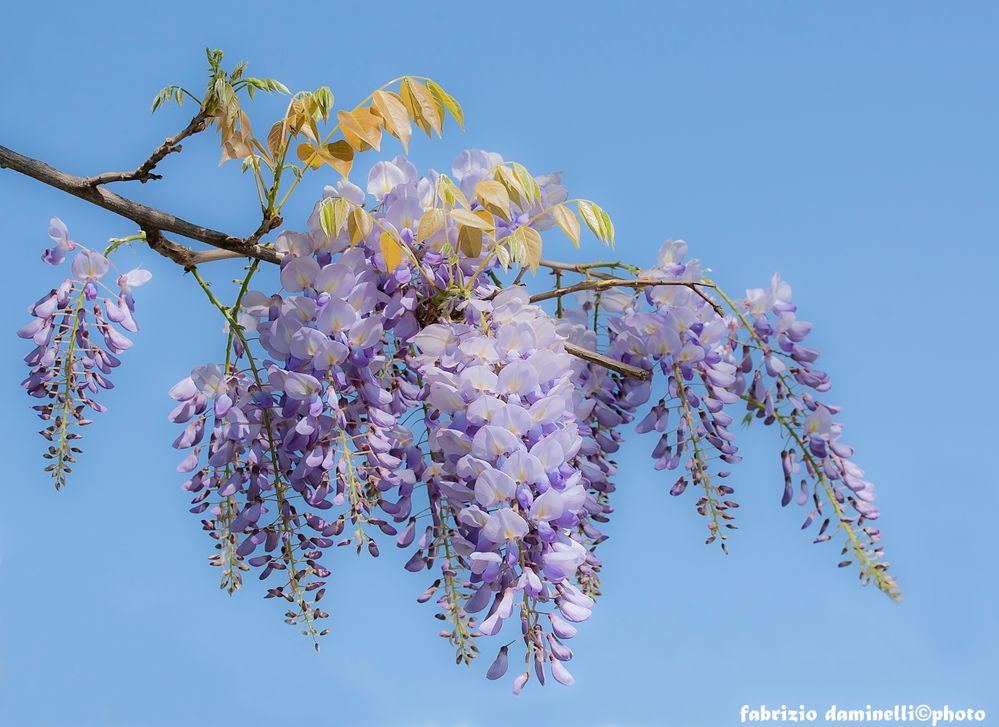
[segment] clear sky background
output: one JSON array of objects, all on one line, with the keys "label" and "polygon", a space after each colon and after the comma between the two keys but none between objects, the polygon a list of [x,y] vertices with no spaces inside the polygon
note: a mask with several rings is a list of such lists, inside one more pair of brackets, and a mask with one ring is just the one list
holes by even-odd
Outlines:
[{"label": "clear sky background", "polygon": [[[432,75],[464,103],[468,131],[452,128],[443,141],[413,140],[415,162],[444,169],[465,146],[495,150],[540,172],[561,169],[572,194],[596,199],[614,215],[621,258],[650,264],[662,239],[681,236],[732,291],[762,285],[776,269],[792,282],[802,318],[811,319],[858,459],[878,486],[885,543],[906,597],[898,606],[837,568],[838,546],[814,546],[798,528],[805,513],[779,507],[782,484],[773,431],[743,432],[745,460],[735,475],[742,507],[730,557],[705,546],[692,494],[671,499],[648,454],[655,440],[631,435],[623,449],[611,539],[603,547],[605,596],[573,644],[575,688],[530,686],[520,698],[483,676],[492,651],[470,670],[456,666],[429,607],[414,603],[428,578],[407,573],[390,544],[378,561],[334,552],[330,628],[320,656],[290,627],[254,581],[231,600],[218,590],[207,539],[179,487],[166,389],[198,363],[219,358],[219,325],[191,280],[147,250],[123,254],[154,270],[154,281],[139,292],[138,335],[68,487],[57,495],[41,471],[39,426],[21,389],[24,307],[53,285],[59,273],[39,262],[49,216],[61,215],[76,239],[94,245],[135,230],[120,219],[10,172],[0,172],[0,228],[6,271],[0,329],[8,332],[0,363],[4,472],[0,513],[0,724],[15,727],[157,727],[295,724],[394,727],[490,727],[555,723],[594,727],[719,727],[737,723],[740,705],[946,704],[987,709],[999,725],[996,539],[996,353],[994,299],[999,231],[998,7],[990,2],[411,3],[16,3],[3,9],[0,143],[81,175],[134,166],[193,113],[191,107],[149,115],[151,95],[168,82],[202,88],[206,44],[298,89],[331,84],[339,102],[350,107],[378,85],[402,73]],[[206,133],[161,165],[167,180],[118,190],[235,234],[257,226],[253,186],[234,164],[217,168],[217,141]],[[305,183],[285,218],[296,227],[333,174],[327,170]],[[592,238],[578,254],[552,235],[545,254],[572,260],[608,256]],[[262,103],[255,118],[265,130],[279,105]],[[210,269],[222,287],[235,267]]]}]

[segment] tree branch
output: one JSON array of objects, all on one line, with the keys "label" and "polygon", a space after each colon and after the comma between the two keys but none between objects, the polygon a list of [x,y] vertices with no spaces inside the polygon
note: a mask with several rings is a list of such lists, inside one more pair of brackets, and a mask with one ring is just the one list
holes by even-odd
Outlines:
[{"label": "tree branch", "polygon": [[592,363],[628,376],[645,380],[651,376],[651,372],[647,370],[621,362],[572,343],[566,342],[564,345],[566,352],[577,357]]},{"label": "tree branch", "polygon": [[196,266],[198,253],[187,247],[174,242],[164,237],[161,231],[154,228],[143,228],[147,245],[155,251],[180,265],[188,272]]},{"label": "tree branch", "polygon": [[598,270],[592,270],[587,268],[583,268],[579,265],[543,259],[539,261],[539,266],[549,268],[554,271],[574,272],[588,277],[594,277],[600,279],[610,279],[616,277],[612,275]]},{"label": "tree branch", "polygon": [[207,127],[207,115],[204,108],[197,113],[185,128],[173,136],[167,137],[164,141],[150,156],[145,162],[132,172],[110,172],[86,178],[85,182],[91,186],[95,186],[113,182],[138,181],[143,184],[150,180],[161,179],[162,175],[151,173],[157,164],[171,153],[182,151],[180,142],[186,138],[202,131]]},{"label": "tree branch", "polygon": [[678,286],[690,288],[709,304],[720,317],[724,317],[724,310],[699,288],[703,287],[715,288],[715,284],[690,281],[671,281],[640,279],[603,278],[599,280],[588,280],[563,288],[558,288],[531,296],[529,301],[533,303],[553,298],[557,298],[574,293],[592,290],[596,291],[614,287],[634,288],[636,289],[649,287],[668,286]]},{"label": "tree branch", "polygon": [[566,263],[552,260],[542,259],[538,261],[539,266],[548,268],[554,271],[560,271],[571,272],[583,275],[589,278],[593,277],[601,279],[610,279],[615,277],[614,275],[598,270],[600,268],[623,268],[636,275],[639,268],[616,262],[572,263]]},{"label": "tree branch", "polygon": [[117,214],[136,223],[141,229],[171,232],[242,256],[256,258],[266,262],[278,263],[281,257],[271,248],[256,244],[261,236],[281,223],[279,216],[266,219],[254,233],[245,238],[237,237],[209,228],[192,223],[168,213],[128,199],[90,183],[88,179],[71,175],[0,145],[0,168],[8,168]]},{"label": "tree branch", "polygon": [[228,259],[245,258],[244,254],[221,249],[197,251],[168,239],[158,230],[154,228],[146,228],[142,230],[145,235],[145,241],[150,248],[181,266],[189,272],[200,264]]}]

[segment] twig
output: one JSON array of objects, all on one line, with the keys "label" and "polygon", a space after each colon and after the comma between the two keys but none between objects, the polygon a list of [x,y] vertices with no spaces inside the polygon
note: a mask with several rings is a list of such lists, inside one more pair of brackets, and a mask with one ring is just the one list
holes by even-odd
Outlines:
[{"label": "twig", "polygon": [[281,257],[271,248],[256,244],[260,237],[272,228],[267,225],[280,224],[280,217],[269,218],[249,237],[237,237],[206,227],[189,222],[171,214],[128,199],[109,191],[100,185],[94,186],[85,178],[71,175],[0,145],[0,168],[9,168],[110,211],[134,222],[142,229],[169,232],[247,257],[256,258],[266,262],[278,263]]},{"label": "twig", "polygon": [[207,127],[207,113],[202,109],[196,114],[185,128],[173,136],[167,137],[164,141],[150,156],[145,162],[132,172],[109,172],[84,179],[88,185],[93,186],[114,182],[137,181],[144,183],[150,180],[161,179],[162,175],[151,173],[157,164],[168,155],[182,150],[180,143],[184,139],[202,131]]},{"label": "twig", "polygon": [[148,246],[155,251],[180,265],[189,273],[197,264],[195,259],[197,254],[189,248],[169,240],[162,235],[161,231],[154,228],[144,228],[145,240]]},{"label": "twig", "polygon": [[613,267],[618,265],[618,263],[601,262],[586,264],[578,264],[566,263],[545,259],[541,259],[538,264],[542,267],[546,267],[553,270],[572,272],[601,279],[610,279],[615,276],[595,269],[601,267]]},{"label": "twig", "polygon": [[565,350],[570,354],[589,362],[631,377],[645,380],[651,376],[651,372],[647,370],[621,362],[572,343],[566,342],[564,345]]},{"label": "twig", "polygon": [[247,257],[242,253],[219,249],[197,251],[168,239],[160,231],[153,228],[144,228],[146,242],[150,248],[175,262],[189,272],[197,266],[206,263]]},{"label": "twig", "polygon": [[669,281],[642,279],[604,278],[599,280],[588,280],[563,288],[558,288],[531,296],[529,301],[533,303],[553,298],[557,298],[577,292],[590,291],[597,291],[615,287],[632,288],[640,288],[664,286],[678,286],[690,288],[709,304],[720,317],[724,317],[724,312],[718,304],[710,299],[699,287],[715,288],[713,283],[689,281]]}]

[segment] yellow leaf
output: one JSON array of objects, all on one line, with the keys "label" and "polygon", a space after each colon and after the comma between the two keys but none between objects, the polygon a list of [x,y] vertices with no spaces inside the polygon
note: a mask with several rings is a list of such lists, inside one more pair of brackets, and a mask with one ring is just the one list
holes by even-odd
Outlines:
[{"label": "yellow leaf", "polygon": [[459,225],[469,227],[480,230],[491,230],[495,227],[489,218],[488,213],[481,215],[462,208],[457,208],[450,211],[450,215]]},{"label": "yellow leaf", "polygon": [[503,245],[498,245],[495,250],[495,253],[498,261],[505,272],[508,268],[510,263],[511,257],[509,250]]},{"label": "yellow leaf", "polygon": [[437,103],[431,93],[423,83],[415,79],[405,78],[400,87],[402,100],[412,118],[429,137],[431,128],[440,136],[442,129],[442,115]]},{"label": "yellow leaf", "polygon": [[336,142],[319,147],[309,142],[304,142],[297,147],[296,154],[303,163],[313,168],[319,168],[324,163],[328,164],[338,171],[345,177],[349,174],[355,150],[345,141],[339,140]]},{"label": "yellow leaf", "polygon": [[483,230],[467,226],[459,226],[458,242],[459,250],[469,258],[476,258],[481,254],[483,238]]},{"label": "yellow leaf", "polygon": [[491,180],[482,180],[475,186],[474,193],[484,208],[507,221],[511,220],[509,193],[502,183]]},{"label": "yellow leaf", "polygon": [[221,145],[223,151],[220,164],[232,159],[240,159],[248,157],[253,154],[253,146],[248,137],[239,131],[235,131],[224,138]]},{"label": "yellow leaf", "polygon": [[284,142],[285,126],[283,120],[273,124],[268,133],[266,142],[272,160],[276,160],[279,155],[281,147]]},{"label": "yellow leaf", "polygon": [[388,272],[392,271],[401,263],[403,254],[400,244],[387,232],[382,232],[380,238],[380,248],[386,263],[386,268]]},{"label": "yellow leaf", "polygon": [[417,240],[422,243],[429,239],[433,235],[444,225],[445,217],[444,212],[438,208],[431,208],[424,213],[420,220],[417,230]]},{"label": "yellow leaf", "polygon": [[560,204],[552,210],[553,218],[556,223],[572,241],[577,249],[580,244],[580,225],[578,219],[575,214],[564,205]]},{"label": "yellow leaf", "polygon": [[518,206],[525,207],[524,201],[526,197],[526,192],[523,188],[510,168],[505,165],[500,165],[495,168],[494,178],[504,185],[509,195]]},{"label": "yellow leaf", "polygon": [[368,212],[362,208],[358,207],[354,207],[347,221],[348,232],[350,237],[351,246],[355,245],[361,240],[367,237],[373,226],[373,222]]},{"label": "yellow leaf", "polygon": [[427,85],[432,92],[441,100],[461,128],[464,128],[464,120],[463,111],[460,105],[456,100],[434,81],[428,79]]},{"label": "yellow leaf", "polygon": [[323,157],[324,161],[338,171],[345,179],[349,174],[354,156],[354,149],[345,140],[338,140],[334,143],[324,145],[323,149],[324,153]]},{"label": "yellow leaf", "polygon": [[303,142],[297,148],[296,153],[300,161],[314,169],[320,168],[325,161],[323,153],[314,145],[308,142]]},{"label": "yellow leaf", "polygon": [[477,216],[483,221],[483,223],[489,225],[488,230],[493,230],[495,227],[495,220],[492,214],[486,210],[478,210],[473,213]]},{"label": "yellow leaf", "polygon": [[235,111],[220,128],[221,138],[222,156],[220,164],[231,159],[241,159],[253,155],[253,137],[252,130],[248,116],[237,106]]},{"label": "yellow leaf", "polygon": [[307,137],[318,143],[320,135],[318,127],[315,118],[310,117],[307,124],[303,129],[303,134]]},{"label": "yellow leaf", "polygon": [[383,119],[385,128],[390,133],[399,138],[406,152],[408,152],[408,142],[412,133],[412,128],[407,110],[405,105],[397,94],[380,90],[373,93],[373,106]]},{"label": "yellow leaf", "polygon": [[540,233],[536,230],[527,226],[518,227],[514,234],[524,246],[526,253],[526,261],[532,273],[536,272],[541,259],[542,247],[542,239]]},{"label": "yellow leaf", "polygon": [[314,122],[314,115],[316,107],[315,101],[310,96],[307,98],[297,94],[291,101],[283,123],[285,132],[293,136],[303,134],[314,142],[319,142],[318,131]]},{"label": "yellow leaf", "polygon": [[370,108],[366,107],[349,111],[338,111],[338,119],[346,141],[358,151],[363,151],[368,148],[380,149],[382,117],[371,112]]}]

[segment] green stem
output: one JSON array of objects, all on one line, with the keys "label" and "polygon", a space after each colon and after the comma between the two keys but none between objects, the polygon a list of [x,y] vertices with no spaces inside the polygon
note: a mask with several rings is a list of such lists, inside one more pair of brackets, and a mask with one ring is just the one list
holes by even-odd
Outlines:
[{"label": "green stem", "polygon": [[[276,443],[274,439],[269,407],[262,410],[265,434],[274,472],[274,482],[277,499],[278,519],[283,532],[284,550],[288,562],[289,576],[289,583],[293,591],[308,633],[317,651],[319,647],[316,630],[297,575],[297,564],[291,539],[292,529],[284,517],[284,506],[287,501],[285,487],[281,479]],[[191,273],[210,301],[221,313],[243,345],[251,371],[257,386],[262,388],[263,384],[259,370],[253,357],[247,340],[231,311],[222,304],[211,290],[209,285],[203,278],[197,268],[193,266]]]},{"label": "green stem", "polygon": [[65,380],[60,418],[60,434],[56,458],[56,466],[53,473],[57,488],[60,487],[65,477],[66,458],[69,453],[69,442],[68,438],[69,420],[71,409],[71,392],[72,384],[75,379],[74,369],[77,333],[79,328],[80,318],[85,302],[85,292],[81,290],[74,307],[73,320],[69,333],[69,340],[63,368]]},{"label": "green stem", "polygon": [[[719,509],[717,501],[713,497],[710,477],[705,468],[703,455],[699,446],[696,428],[685,394],[680,367],[674,363],[674,376],[677,383],[677,391],[681,404],[690,435],[690,441],[694,456],[697,470],[699,483],[705,492],[705,496],[711,515],[713,527],[711,531],[721,539],[723,549],[727,550],[724,543],[725,535],[722,529],[722,524],[719,520]],[[691,472],[693,478],[693,468]]]}]

